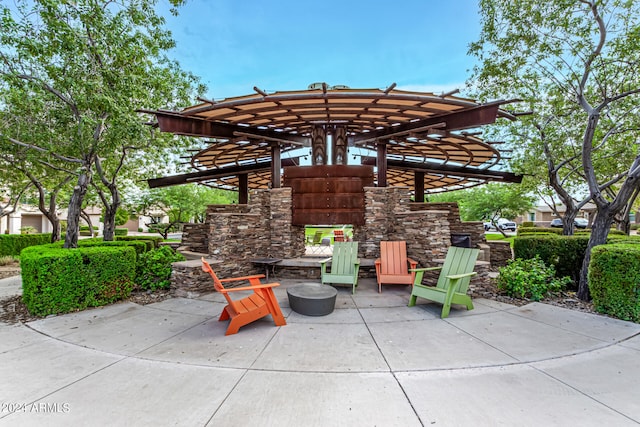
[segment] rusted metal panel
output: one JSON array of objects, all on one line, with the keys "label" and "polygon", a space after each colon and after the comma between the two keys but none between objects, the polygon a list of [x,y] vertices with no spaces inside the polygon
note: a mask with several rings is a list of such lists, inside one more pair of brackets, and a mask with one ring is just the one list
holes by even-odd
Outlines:
[{"label": "rusted metal panel", "polygon": [[363,185],[363,180],[358,178],[340,178],[339,180],[323,178],[306,178],[293,180],[290,183],[294,193],[301,193],[305,194],[312,193],[361,193],[363,186],[369,186],[373,183]]},{"label": "rusted metal panel", "polygon": [[297,225],[328,225],[341,224],[364,225],[364,219],[361,210],[353,211],[319,210],[294,210],[292,220],[292,224]]},{"label": "rusted metal panel", "polygon": [[329,205],[331,208],[348,209],[364,209],[364,197],[362,197],[358,194],[332,194],[326,193],[322,194],[312,193],[310,194],[297,194],[293,195],[293,205],[294,209],[316,209],[327,208]]},{"label": "rusted metal panel", "polygon": [[292,208],[292,223],[296,225],[319,224],[344,224],[363,225],[365,204],[364,197],[364,187],[373,185],[373,168],[369,166],[327,165],[320,166],[300,167],[285,168],[284,185],[292,188],[293,203]]}]

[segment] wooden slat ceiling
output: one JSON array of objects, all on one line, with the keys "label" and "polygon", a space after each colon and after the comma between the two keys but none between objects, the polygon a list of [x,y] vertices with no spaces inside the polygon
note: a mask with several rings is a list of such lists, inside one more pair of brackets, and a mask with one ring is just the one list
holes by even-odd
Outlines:
[{"label": "wooden slat ceiling", "polygon": [[[317,89],[266,93],[256,88],[256,94],[199,103],[178,112],[157,111],[157,116],[166,115],[173,120],[191,121],[195,123],[209,122],[219,125],[206,128],[218,129],[226,135],[207,134],[202,136],[213,138],[216,142],[193,156],[191,163],[195,169],[215,169],[227,166],[269,161],[271,153],[271,144],[277,143],[283,152],[310,145],[310,141],[301,145],[300,140],[309,137],[314,126],[346,125],[350,147],[375,150],[378,138],[386,142],[388,158],[418,163],[428,161],[467,167],[471,171],[488,169],[498,164],[502,154],[493,145],[474,135],[464,133],[464,129],[472,129],[493,121],[497,117],[514,118],[508,112],[497,108],[508,101],[492,103],[496,108],[483,115],[488,104],[479,104],[476,100],[449,95],[438,95],[431,93],[396,90],[392,86],[386,90],[334,88],[319,85]],[[425,191],[432,192],[486,183],[486,178],[460,177],[443,175],[425,174]],[[413,172],[395,170],[389,171],[388,184],[413,187]],[[268,172],[249,174],[249,188],[268,188]],[[207,185],[225,188],[232,188],[238,181],[234,178],[206,181]],[[191,127],[179,127],[183,133],[189,134]],[[229,125],[234,137],[229,137]]]}]

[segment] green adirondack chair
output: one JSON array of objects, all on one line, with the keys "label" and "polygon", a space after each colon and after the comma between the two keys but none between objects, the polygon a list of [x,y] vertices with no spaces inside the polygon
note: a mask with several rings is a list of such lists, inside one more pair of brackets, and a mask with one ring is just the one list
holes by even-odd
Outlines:
[{"label": "green adirondack chair", "polygon": [[[443,304],[441,318],[445,318],[449,315],[451,304],[458,304],[465,305],[468,311],[474,309],[471,298],[467,294],[471,276],[478,274],[473,271],[479,253],[479,249],[475,249],[455,247],[449,247],[443,267],[436,267],[412,269],[416,274],[408,307],[415,306],[417,297],[423,298]],[[422,279],[425,271],[436,270],[441,269],[436,286],[427,286],[422,284]]]},{"label": "green adirondack chair", "polygon": [[[321,267],[321,283],[344,284],[352,285],[352,293],[355,293],[355,289],[357,285],[359,268],[360,262],[358,258],[358,242],[335,242],[333,250],[333,257],[320,261]],[[327,263],[331,260],[330,272],[327,271]]]}]

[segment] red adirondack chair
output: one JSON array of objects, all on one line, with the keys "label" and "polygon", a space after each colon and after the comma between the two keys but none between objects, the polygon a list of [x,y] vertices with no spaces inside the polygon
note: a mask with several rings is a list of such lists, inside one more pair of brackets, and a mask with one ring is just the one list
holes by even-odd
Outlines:
[{"label": "red adirondack chair", "polygon": [[406,241],[380,241],[380,252],[381,256],[375,262],[377,279],[380,293],[382,284],[396,284],[413,285],[415,273],[408,270],[417,268],[417,262],[407,257],[406,245]]},{"label": "red adirondack chair", "polygon": [[[279,283],[261,284],[260,279],[266,277],[263,275],[256,275],[243,277],[223,279],[219,279],[207,261],[202,257],[202,269],[212,277],[215,289],[223,295],[229,304],[224,308],[218,320],[221,321],[231,319],[225,335],[229,335],[237,333],[239,328],[270,314],[273,318],[275,325],[280,326],[287,325],[272,288],[280,285]],[[233,288],[225,288],[223,283],[244,280],[249,282],[249,286]],[[245,291],[254,291],[250,296],[237,300],[232,300],[229,294],[234,292]]]}]

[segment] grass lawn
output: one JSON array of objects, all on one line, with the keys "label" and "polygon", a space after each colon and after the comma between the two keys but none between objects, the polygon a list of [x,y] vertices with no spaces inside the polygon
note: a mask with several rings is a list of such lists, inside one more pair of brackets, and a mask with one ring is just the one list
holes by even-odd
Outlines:
[{"label": "grass lawn", "polygon": [[507,238],[505,238],[502,234],[498,233],[486,233],[485,236],[487,241],[494,240],[498,240],[507,241],[509,242],[511,247],[513,248],[513,244],[514,238],[517,236],[507,236]]}]

